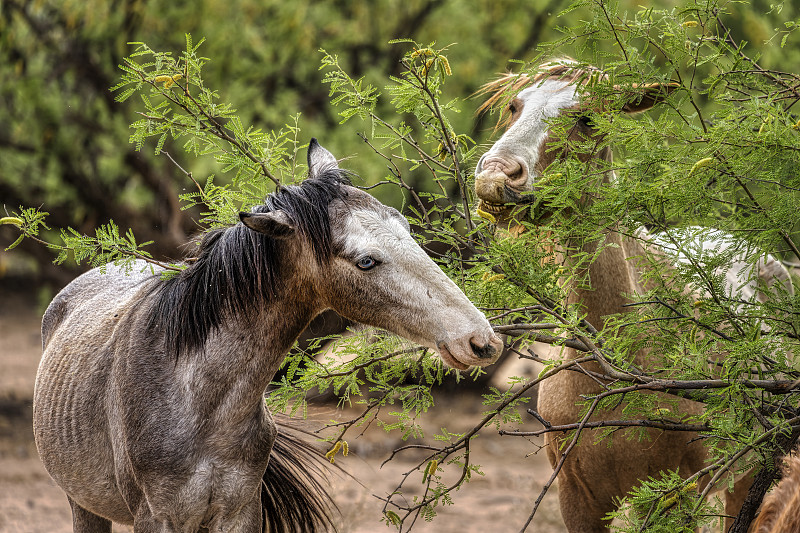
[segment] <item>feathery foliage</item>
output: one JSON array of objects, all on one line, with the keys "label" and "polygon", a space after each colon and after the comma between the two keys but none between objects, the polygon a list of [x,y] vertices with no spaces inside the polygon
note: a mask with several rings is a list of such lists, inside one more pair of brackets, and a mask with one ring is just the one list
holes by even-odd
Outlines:
[{"label": "feathery foliage", "polygon": [[[399,40],[402,68],[383,89],[344,70],[335,52],[322,51],[324,79],[342,123],[359,122],[364,142],[388,170],[379,185],[399,190],[417,239],[510,342],[538,341],[577,348],[587,355],[579,361],[547,360],[537,379],[512,378],[505,388],[490,388],[485,395],[486,411],[466,429],[444,428],[425,449],[429,452],[384,500],[384,522],[407,532],[419,519],[432,520],[438,507],[455,503],[452,494],[480,470],[469,443],[482,432],[500,430],[505,436],[528,435],[527,392],[543,380],[589,359],[601,364],[604,393],[586,398],[584,417],[626,401],[624,421],[595,428],[576,420],[567,438],[600,440],[621,430],[630,438],[644,438],[645,427],[699,431],[710,450],[709,466],[685,479],[670,471],[644,482],[621,503],[620,531],[686,531],[714,521],[722,510],[705,496],[712,486],[730,484],[734,474],[753,468],[768,475],[775,470],[775,461],[800,435],[800,368],[797,362],[800,296],[784,288],[763,292],[763,301],[744,301],[741,291],[727,292],[723,280],[734,259],[743,260],[752,279],[756,262],[767,253],[791,263],[800,258],[800,122],[792,110],[800,98],[799,75],[763,67],[727,29],[726,3],[694,0],[675,8],[623,11],[613,2],[582,0],[568,8],[564,16],[580,12],[585,21],[562,28],[563,38],[541,46],[536,60],[557,55],[568,45],[579,60],[602,67],[610,82],[590,84],[589,92],[618,109],[639,84],[673,82],[679,86],[663,106],[640,117],[599,110],[589,117],[603,140],[583,150],[613,146],[615,182],[602,184],[598,172],[572,157],[555,162],[546,173],[515,239],[476,215],[472,170],[482,148],[468,133],[457,131],[453,117],[465,103],[458,100],[442,101],[445,86],[459,65],[447,58],[456,47]],[[174,140],[195,157],[212,157],[232,179],[219,186],[214,175],[199,181],[185,171],[196,190],[180,196],[184,206],[201,205],[207,229],[231,222],[239,209],[258,202],[277,184],[292,182],[304,173],[297,157],[300,136],[295,118],[280,132],[265,132],[242,123],[233,105],[220,102],[217,91],[205,86],[199,46],[188,37],[180,56],[152,50],[141,42],[123,64],[117,99],[141,99],[141,118],[134,123],[131,140],[139,150],[153,143],[157,153]],[[347,437],[373,422],[410,440],[424,437],[418,420],[434,407],[433,388],[448,376],[471,379],[445,367],[432,353],[378,332],[362,329],[337,338],[323,357],[317,354],[331,339],[320,339],[291,353],[267,401],[272,409],[303,413],[309,393],[332,391],[342,402],[360,405],[362,414],[345,423],[332,423],[330,461],[347,450]],[[591,284],[585,269],[608,244],[603,237],[612,229],[633,235],[641,225],[657,237],[677,267],[667,267],[661,257],[647,254],[637,262],[651,288],[643,294],[630,294],[632,312],[611,317],[603,324],[587,324],[582,306],[563,306],[567,283]],[[95,264],[147,255],[132,235],[109,224],[91,238],[66,229],[58,249]],[[692,417],[657,406],[645,389],[689,397],[706,405],[705,413]],[[28,208],[1,221],[19,226],[24,237],[37,238],[47,213]],[[555,243],[597,241],[595,253],[574,252],[570,264],[560,262]],[[631,354],[645,345],[659,355],[660,365],[645,372],[633,364]],[[710,227],[734,236],[712,250],[694,245],[699,234],[712,236]],[[794,22],[777,31],[765,46],[780,48],[798,37]],[[422,492],[406,500],[403,490],[421,480]],[[518,356],[539,361],[537,354],[520,350]],[[570,127],[565,118],[552,127]],[[385,115],[386,98],[394,110]],[[415,187],[424,179],[431,187]]]}]

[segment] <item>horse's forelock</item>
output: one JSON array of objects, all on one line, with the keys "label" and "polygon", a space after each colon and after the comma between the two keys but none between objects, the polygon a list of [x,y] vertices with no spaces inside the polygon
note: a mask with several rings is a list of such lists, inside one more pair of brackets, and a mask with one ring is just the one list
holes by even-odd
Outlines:
[{"label": "horse's forelock", "polygon": [[297,229],[310,241],[316,258],[321,263],[329,261],[332,251],[332,242],[329,207],[333,201],[346,198],[348,194],[348,187],[351,183],[349,173],[339,168],[328,168],[316,177],[307,179],[300,185],[284,187],[269,196],[262,208],[263,212],[282,210],[292,221]]},{"label": "horse's forelock", "polygon": [[477,111],[479,114],[496,109],[500,107],[521,90],[531,84],[532,78],[525,74],[517,74],[508,72],[495,79],[482,85],[476,93],[477,96],[488,96],[485,101],[481,104]]},{"label": "horse's forelock", "polygon": [[598,75],[604,78],[605,74],[597,67],[580,63],[568,57],[564,57],[543,63],[536,69],[536,74],[532,76],[524,73],[516,73],[508,72],[485,84],[476,92],[477,96],[487,96],[486,100],[479,106],[477,113],[479,114],[500,108],[501,112],[495,128],[500,129],[506,125],[511,118],[506,109],[506,105],[514,96],[527,87],[549,80],[559,80],[568,84],[587,83],[592,75]]}]

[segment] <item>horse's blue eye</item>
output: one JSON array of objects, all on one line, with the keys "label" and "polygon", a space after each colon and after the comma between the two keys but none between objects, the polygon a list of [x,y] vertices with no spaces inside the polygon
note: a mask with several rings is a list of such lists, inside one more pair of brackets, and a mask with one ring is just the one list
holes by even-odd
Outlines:
[{"label": "horse's blue eye", "polygon": [[378,265],[378,261],[370,256],[365,256],[359,260],[356,264],[357,267],[363,270],[369,270],[373,268]]}]

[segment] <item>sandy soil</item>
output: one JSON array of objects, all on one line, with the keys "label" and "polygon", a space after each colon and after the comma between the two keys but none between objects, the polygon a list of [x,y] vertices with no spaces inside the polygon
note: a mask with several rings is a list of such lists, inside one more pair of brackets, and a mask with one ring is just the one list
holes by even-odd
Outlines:
[{"label": "sandy soil", "polygon": [[[0,291],[0,532],[58,533],[71,531],[71,515],[65,496],[49,477],[40,463],[32,437],[31,412],[33,384],[40,353],[39,312],[30,305],[26,292]],[[481,465],[485,476],[478,476],[453,496],[454,504],[442,509],[431,524],[419,519],[412,531],[422,532],[461,533],[490,531],[496,533],[519,531],[526,520],[535,498],[552,472],[543,453],[529,455],[537,450],[536,444],[520,438],[501,437],[493,430],[474,440],[472,461]],[[347,458],[339,457],[336,463],[354,477],[331,473],[331,487],[342,513],[342,533],[366,533],[376,531],[393,531],[380,522],[382,503],[374,495],[384,496],[394,489],[404,473],[412,469],[420,458],[419,453],[403,453],[381,468],[381,464],[397,446],[404,444],[400,439],[377,428],[371,428],[359,438],[349,437],[351,453]],[[423,425],[428,437],[443,426],[456,433],[470,428],[479,420],[482,409],[481,398],[473,393],[442,398]],[[564,531],[557,504],[557,487],[548,493],[529,531],[552,533]],[[334,417],[343,418],[349,413],[337,412],[334,405],[312,408],[311,419],[326,421]],[[420,488],[421,475],[416,472],[412,477]],[[115,526],[115,531],[131,531],[127,528]]]}]

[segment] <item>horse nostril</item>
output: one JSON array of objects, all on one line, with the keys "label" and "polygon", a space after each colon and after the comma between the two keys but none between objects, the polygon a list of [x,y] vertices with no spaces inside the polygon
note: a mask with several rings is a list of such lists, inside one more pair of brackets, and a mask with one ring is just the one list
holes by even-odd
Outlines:
[{"label": "horse nostril", "polygon": [[507,184],[513,187],[518,189],[526,184],[527,180],[527,173],[524,165],[517,164],[512,171],[507,173]]},{"label": "horse nostril", "polygon": [[491,358],[495,355],[497,351],[495,347],[488,343],[482,346],[481,345],[477,345],[474,341],[470,341],[470,345],[474,353],[478,358],[483,359],[487,359]]}]

